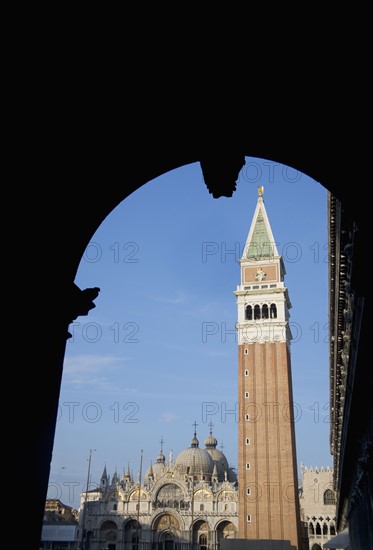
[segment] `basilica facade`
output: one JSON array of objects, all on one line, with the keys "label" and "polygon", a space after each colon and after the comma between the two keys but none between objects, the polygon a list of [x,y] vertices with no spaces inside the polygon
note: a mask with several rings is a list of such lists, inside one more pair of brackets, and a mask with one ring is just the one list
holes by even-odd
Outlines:
[{"label": "basilica facade", "polygon": [[174,461],[171,455],[167,462],[162,446],[156,460],[147,470],[142,478],[141,469],[138,479],[134,480],[129,468],[119,477],[116,471],[110,478],[105,465],[99,487],[81,495],[81,510],[78,536],[80,548],[87,550],[182,550],[193,547],[205,550],[218,550],[221,539],[237,537],[238,523],[237,505],[238,501],[237,477],[223,452],[217,448],[218,441],[211,432],[206,439],[204,448],[200,447],[195,430],[190,446],[179,453]]}]

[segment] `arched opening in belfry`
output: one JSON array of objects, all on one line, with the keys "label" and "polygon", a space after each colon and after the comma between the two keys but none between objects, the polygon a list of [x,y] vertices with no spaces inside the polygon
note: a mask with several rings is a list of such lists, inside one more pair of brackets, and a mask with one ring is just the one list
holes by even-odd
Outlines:
[{"label": "arched opening in belfry", "polygon": [[[117,466],[119,472],[130,463],[134,476],[138,475],[140,449],[144,449],[146,464],[155,459],[161,436],[165,436],[167,450],[181,450],[189,445],[192,422],[197,419],[200,442],[208,435],[208,423],[213,422],[215,434],[233,465],[237,465],[236,403],[237,399],[236,323],[237,311],[233,292],[239,281],[239,264],[255,207],[258,185],[264,185],[264,199],[276,241],[286,267],[285,281],[291,301],[292,359],[298,462],[321,463],[314,440],[325,441],[325,461],[329,459],[328,378],[326,189],[316,181],[293,168],[263,159],[247,157],[232,197],[213,199],[206,188],[199,163],[186,165],[159,176],[128,196],[111,212],[92,236],[80,262],[76,282],[80,288],[97,287],[101,289],[93,310],[85,317],[79,317],[68,327],[72,336],[67,343],[51,474],[50,495],[60,491],[61,500],[67,500],[69,473],[73,469],[76,482],[75,496],[86,487],[86,458],[88,449],[94,448],[89,486],[97,484],[106,461],[112,473]],[[247,306],[246,317],[263,321],[277,318],[276,304],[253,304]]]}]

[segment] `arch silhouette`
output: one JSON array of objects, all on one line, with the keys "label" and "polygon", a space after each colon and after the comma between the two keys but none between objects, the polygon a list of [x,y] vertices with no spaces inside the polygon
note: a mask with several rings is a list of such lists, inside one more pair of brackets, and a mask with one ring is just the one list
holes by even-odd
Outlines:
[{"label": "arch silhouette", "polygon": [[[356,134],[339,132],[329,119],[311,118],[291,108],[280,123],[275,124],[270,111],[256,120],[254,116],[247,123],[247,131],[241,136],[237,134],[237,124],[232,122],[218,133],[206,128],[199,117],[179,117],[177,125],[170,109],[164,110],[161,127],[154,113],[143,111],[137,121],[126,125],[126,136],[131,136],[129,145],[123,146],[103,120],[100,124],[89,117],[85,108],[79,116],[75,108],[69,114],[65,105],[55,121],[60,133],[54,143],[46,143],[41,171],[41,184],[25,191],[20,215],[27,230],[26,252],[18,259],[20,272],[27,271],[25,283],[17,288],[17,297],[33,321],[22,332],[23,353],[22,364],[30,365],[30,357],[38,357],[35,368],[25,368],[22,381],[25,388],[33,388],[25,395],[24,406],[33,412],[33,421],[28,430],[27,440],[20,443],[20,455],[27,447],[28,467],[33,473],[30,485],[36,517],[30,524],[30,540],[39,545],[45,498],[47,490],[64,356],[69,324],[79,315],[87,315],[94,304],[94,293],[77,288],[74,282],[80,261],[89,241],[99,226],[115,207],[138,188],[160,175],[190,163],[200,162],[204,182],[212,196],[211,200],[234,193],[236,179],[245,156],[269,159],[301,171],[322,185],[341,201],[345,218],[356,224],[353,288],[360,297],[368,296],[367,283],[364,279],[365,245],[370,234],[368,201],[361,200],[359,186],[366,176],[360,161],[360,151],[356,143]],[[363,400],[363,408],[355,422],[363,431],[359,418],[370,418],[371,406]],[[362,366],[361,373],[355,380],[359,392],[365,395]],[[359,343],[360,357],[363,357],[365,331],[362,329]],[[146,132],[140,132],[141,123],[146,121]],[[284,127],[297,129],[284,135]],[[42,325],[42,342],[37,335]],[[14,204],[20,204],[19,198],[14,195]],[[32,271],[32,286],[27,274]]]}]

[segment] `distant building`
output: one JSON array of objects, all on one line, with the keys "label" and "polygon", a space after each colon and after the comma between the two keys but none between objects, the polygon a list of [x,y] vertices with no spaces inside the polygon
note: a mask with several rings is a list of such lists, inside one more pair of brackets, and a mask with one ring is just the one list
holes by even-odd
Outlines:
[{"label": "distant building", "polygon": [[168,462],[163,453],[162,445],[155,463],[150,465],[144,476],[136,480],[132,478],[129,468],[120,476],[115,472],[110,480],[105,466],[99,485],[95,490],[82,493],[81,502],[80,526],[78,536],[79,545],[86,550],[138,550],[177,550],[190,549],[192,541],[194,548],[218,550],[221,539],[237,537],[238,515],[237,508],[238,494],[236,473],[230,466],[223,452],[217,448],[217,441],[211,431],[205,442],[205,448],[201,448],[195,431],[190,447],[180,452],[174,461],[171,452]]},{"label": "distant building", "polygon": [[48,516],[53,522],[53,516],[50,514],[53,514],[59,518],[64,521],[73,522],[77,522],[78,518],[78,510],[64,504],[58,499],[47,499],[45,505],[45,514],[48,514]]},{"label": "distant building", "polygon": [[69,506],[64,505],[59,499],[47,499],[45,505],[45,510],[41,538],[40,549],[61,550],[65,549],[72,550],[76,548],[78,525],[78,511]]},{"label": "distant building", "polygon": [[323,544],[336,535],[336,497],[333,487],[333,469],[328,467],[315,468],[311,467],[307,468],[302,463],[301,467],[302,479],[300,493],[300,505],[301,519],[305,528],[305,538],[308,538],[308,545],[304,547],[311,550],[323,550]]}]

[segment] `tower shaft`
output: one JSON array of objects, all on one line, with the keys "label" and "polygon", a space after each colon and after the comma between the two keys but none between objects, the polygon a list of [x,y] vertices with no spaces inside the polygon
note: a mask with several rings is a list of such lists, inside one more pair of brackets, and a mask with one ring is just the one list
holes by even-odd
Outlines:
[{"label": "tower shaft", "polygon": [[239,410],[238,431],[239,539],[254,539],[289,540],[293,548],[299,549],[300,533],[300,522],[293,397],[291,369],[289,313],[291,305],[284,282],[285,269],[282,258],[278,254],[262,196],[263,188],[260,188],[259,197],[241,261],[241,283],[235,292],[238,309],[238,398]]}]

